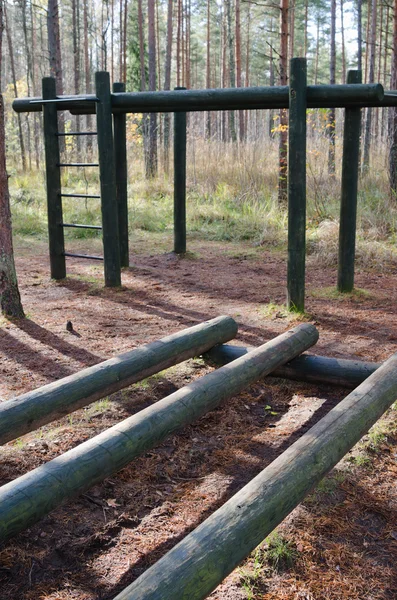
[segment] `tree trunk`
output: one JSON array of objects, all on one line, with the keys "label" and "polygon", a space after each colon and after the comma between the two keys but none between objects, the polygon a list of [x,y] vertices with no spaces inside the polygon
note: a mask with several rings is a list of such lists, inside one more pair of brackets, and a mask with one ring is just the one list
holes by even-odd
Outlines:
[{"label": "tree trunk", "polygon": [[[52,77],[55,77],[57,93],[59,95],[63,95],[63,80],[62,69],[61,50],[60,39],[59,16],[58,0],[48,0],[47,18],[48,40],[48,45],[50,68],[50,73]],[[61,134],[65,131],[65,125],[64,112],[59,110],[58,117],[58,129]],[[60,149],[61,151],[65,148],[63,137],[60,137]]]},{"label": "tree trunk", "polygon": [[[234,45],[234,41],[232,32],[231,17],[231,0],[226,0],[227,26],[228,43],[229,51],[229,75],[230,87],[235,88],[235,64]],[[235,126],[235,115],[232,109],[229,113],[229,123],[230,135],[232,142],[236,142],[237,138]]]},{"label": "tree trunk", "polygon": [[357,45],[358,43],[357,50],[357,69],[362,71],[362,0],[357,0]]},{"label": "tree trunk", "polygon": [[[397,107],[391,107],[389,110],[389,137],[390,141],[389,164],[389,170],[390,188],[392,199],[397,200]],[[397,0],[394,0],[393,31],[393,50],[392,57],[391,80],[391,89],[397,89]]]},{"label": "tree trunk", "polygon": [[[240,4],[240,0],[236,0],[235,16],[236,16],[235,34],[236,38],[236,84],[239,89],[242,85],[242,77],[241,54],[241,21]],[[239,109],[239,137],[240,141],[244,141],[245,137],[244,111]]]},{"label": "tree trunk", "polygon": [[[148,55],[149,77],[149,91],[156,91],[156,46],[155,23],[155,0],[148,0]],[[153,177],[157,175],[157,113],[150,113],[149,130],[149,153],[148,176]]]},{"label": "tree trunk", "polygon": [[345,84],[346,82],[346,61],[345,42],[344,19],[344,0],[340,0],[341,22],[341,30],[342,52],[342,83]]},{"label": "tree trunk", "polygon": [[[85,91],[87,94],[91,93],[91,77],[90,58],[89,53],[88,30],[88,0],[84,0],[83,9],[84,50],[84,62],[85,84]],[[88,157],[92,157],[92,136],[88,135],[86,138],[86,149]],[[92,131],[92,115],[87,115],[86,120],[87,131]]]},{"label": "tree trunk", "polygon": [[[74,77],[74,93],[79,95],[80,89],[80,46],[79,23],[79,4],[78,0],[72,0],[72,18],[73,40]],[[76,161],[80,163],[81,143],[80,136],[76,136],[75,144],[76,146]],[[76,114],[75,118],[76,128],[76,132],[80,132],[80,116]]]},{"label": "tree trunk", "polygon": [[[336,0],[331,0],[331,23],[330,56],[330,84],[334,85],[336,81],[335,77],[336,69]],[[328,173],[333,177],[335,173],[335,143],[336,113],[335,109],[330,109],[328,116],[328,131],[329,139],[328,162]]]},{"label": "tree trunk", "polygon": [[[173,21],[172,17],[173,13],[173,0],[168,0],[167,25],[167,37],[166,48],[165,67],[164,90],[170,90],[171,76],[172,41],[173,27]],[[169,157],[170,135],[170,113],[164,113],[164,168],[166,173],[169,174]]]},{"label": "tree trunk", "polygon": [[[376,39],[377,6],[377,0],[372,0],[371,11],[370,45],[370,51],[369,72],[368,83],[373,83],[375,74],[375,61]],[[365,135],[364,139],[363,160],[363,166],[362,164],[363,171],[367,170],[369,166],[369,160],[371,140],[372,111],[372,107],[367,107],[366,114]]]},{"label": "tree trunk", "polygon": [[[12,234],[10,203],[8,184],[8,175],[6,169],[5,138],[5,115],[3,98],[1,87],[0,90],[0,306],[3,314],[17,318],[22,318],[24,315],[19,293],[14,260]],[[3,0],[0,3],[0,81],[1,83],[2,65],[2,45],[4,24],[3,15]]]},{"label": "tree trunk", "polygon": [[[287,201],[287,172],[288,162],[287,158],[288,144],[288,119],[286,109],[280,110],[280,116],[279,159],[279,172],[278,195],[278,200],[280,204],[285,205]],[[281,0],[280,7],[280,60],[279,64],[280,82],[281,86],[287,85],[288,79],[288,22],[289,0]]]},{"label": "tree trunk", "polygon": [[[6,3],[4,3],[4,16],[7,39],[9,54],[10,65],[15,98],[19,97],[18,96],[17,83],[12,39],[10,32],[10,27],[8,17],[6,11]],[[18,133],[18,137],[20,146],[22,166],[22,170],[26,172],[26,159],[24,143],[22,129],[21,114],[17,112]]]},{"label": "tree trunk", "polygon": [[[209,89],[211,88],[211,37],[210,18],[211,20],[210,7],[211,7],[210,0],[207,0],[207,33],[206,72],[206,88]],[[206,135],[207,139],[211,139],[211,112],[208,111],[206,115]]]}]

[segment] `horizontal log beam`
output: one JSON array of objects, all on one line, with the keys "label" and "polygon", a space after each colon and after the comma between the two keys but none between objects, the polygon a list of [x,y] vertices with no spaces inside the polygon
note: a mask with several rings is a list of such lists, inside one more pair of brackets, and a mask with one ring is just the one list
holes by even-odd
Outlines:
[{"label": "horizontal log beam", "polygon": [[80,371],[79,372],[0,404],[0,444],[6,443],[93,402],[185,360],[199,355],[221,341],[228,341],[234,338],[237,332],[237,324],[231,317],[221,316],[166,337]]},{"label": "horizontal log beam", "polygon": [[394,402],[397,397],[397,354],[395,354],[362,384],[234,496],[113,600],[201,600],[207,597],[228,574],[261,543],[281,521],[285,518],[360,439]]},{"label": "horizontal log beam", "polygon": [[[112,94],[112,113],[173,112],[206,111],[210,110],[267,109],[289,108],[289,86],[275,86],[273,87],[264,87],[161,91],[151,92],[119,93]],[[307,87],[307,108],[325,108],[355,106],[384,106],[384,91],[381,84],[342,84],[340,85],[313,85]],[[71,97],[69,101],[62,102],[56,105],[58,110],[69,110],[74,114],[82,114],[95,113],[96,105],[92,95],[92,102],[83,101],[77,96]],[[14,100],[13,107],[16,112],[32,112],[41,110],[40,98],[20,98]],[[389,101],[397,104],[397,98],[390,96]]]},{"label": "horizontal log beam", "polygon": [[240,392],[248,385],[299,354],[317,341],[319,334],[313,325],[301,324],[243,357],[209,374],[152,405],[88,441],[0,488],[0,542],[27,528],[60,504],[84,491],[123,468],[134,458],[146,452],[181,427],[194,421],[207,412],[215,408],[224,400]]},{"label": "horizontal log beam", "polygon": [[[349,388],[355,388],[380,367],[381,363],[364,362],[364,361],[303,354],[272,372],[270,376],[315,383],[324,383],[338,385]],[[203,358],[210,363],[218,366],[227,364],[235,359],[245,355],[254,348],[225,344],[216,346],[204,354]]]}]

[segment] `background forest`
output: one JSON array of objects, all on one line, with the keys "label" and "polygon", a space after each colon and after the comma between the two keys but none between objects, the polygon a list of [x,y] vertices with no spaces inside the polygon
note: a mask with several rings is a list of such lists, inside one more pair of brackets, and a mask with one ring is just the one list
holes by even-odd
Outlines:
[{"label": "background forest", "polygon": [[[6,103],[6,137],[15,233],[45,236],[43,140],[41,113],[16,115],[10,107],[14,96],[41,96],[41,78],[50,74],[57,78],[57,93],[93,93],[94,71],[109,70],[112,82],[125,81],[127,91],[171,89],[178,85],[188,88],[233,87],[287,84],[289,57],[306,56],[308,60],[308,84],[345,83],[348,68],[362,68],[363,82],[381,82],[386,89],[397,88],[394,64],[397,10],[393,4],[376,0],[369,2],[282,0],[280,5],[267,1],[225,0],[115,0],[106,2],[69,0],[41,2],[15,0],[4,3],[5,22],[2,82]],[[232,111],[221,113],[191,113],[188,122],[188,230],[213,239],[250,239],[262,244],[285,245],[286,214],[278,196],[278,145],[286,127],[277,111]],[[128,115],[130,228],[139,231],[163,231],[172,225],[172,172],[171,165],[172,115]],[[395,185],[389,171],[391,128],[390,109],[367,109],[363,114],[358,257],[366,261],[369,253],[379,258],[379,265],[394,259],[395,215]],[[336,262],[336,243],[340,188],[339,173],[343,111],[319,110],[308,110],[308,250],[329,264]],[[91,169],[63,172],[64,190],[98,192],[98,177]],[[90,224],[100,223],[99,203],[86,201],[84,206],[65,201],[65,217]],[[63,153],[77,161],[96,154],[92,137],[67,139]],[[60,113],[60,126],[67,131],[93,130],[93,118]],[[96,232],[82,230],[67,233],[71,236],[97,236]]]}]

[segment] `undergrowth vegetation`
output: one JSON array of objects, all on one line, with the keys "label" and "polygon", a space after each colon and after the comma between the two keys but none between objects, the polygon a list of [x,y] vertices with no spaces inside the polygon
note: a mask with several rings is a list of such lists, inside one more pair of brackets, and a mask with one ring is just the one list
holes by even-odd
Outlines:
[{"label": "undergrowth vegetation", "polygon": [[[187,162],[187,225],[190,236],[219,241],[251,241],[254,245],[285,249],[287,241],[287,212],[285,207],[280,207],[277,200],[277,140],[252,142],[244,145],[234,145],[190,139]],[[357,265],[372,265],[378,269],[397,264],[397,254],[394,246],[397,228],[397,210],[395,200],[389,197],[385,154],[378,152],[372,159],[372,168],[360,180],[357,225]],[[307,159],[307,252],[311,260],[326,266],[337,265],[340,194],[340,181],[341,143],[337,142],[337,171],[334,177],[327,175],[327,144],[309,137]],[[145,180],[142,156],[138,148],[130,147],[128,192],[129,202],[129,226],[131,231],[137,230],[160,233],[173,230],[173,188],[172,173],[168,177],[160,166],[158,178]],[[11,162],[9,168],[14,233],[21,236],[46,236],[45,171],[22,173]],[[63,198],[64,222],[99,225],[101,221],[100,200],[94,199]],[[99,179],[97,169],[68,169],[62,175],[62,193],[99,194]],[[75,229],[67,231],[66,236],[79,238],[100,237],[100,232],[94,230]]]}]

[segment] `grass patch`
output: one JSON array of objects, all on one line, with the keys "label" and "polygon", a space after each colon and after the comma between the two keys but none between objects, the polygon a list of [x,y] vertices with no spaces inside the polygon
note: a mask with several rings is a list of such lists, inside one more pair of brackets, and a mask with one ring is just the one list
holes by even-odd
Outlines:
[{"label": "grass patch", "polygon": [[277,304],[271,302],[261,306],[258,310],[263,317],[267,319],[285,319],[289,322],[307,322],[312,320],[313,316],[308,313],[296,310],[291,309],[289,310],[286,306]]},{"label": "grass patch", "polygon": [[308,294],[314,298],[321,299],[326,299],[342,301],[349,300],[361,301],[367,299],[373,299],[373,294],[367,290],[360,288],[354,288],[352,292],[346,293],[342,293],[338,291],[336,287],[330,286],[319,288],[313,288],[308,290]]},{"label": "grass patch", "polygon": [[273,532],[266,540],[265,556],[272,569],[278,572],[287,570],[293,567],[298,554],[294,543],[289,541],[277,532]]}]

